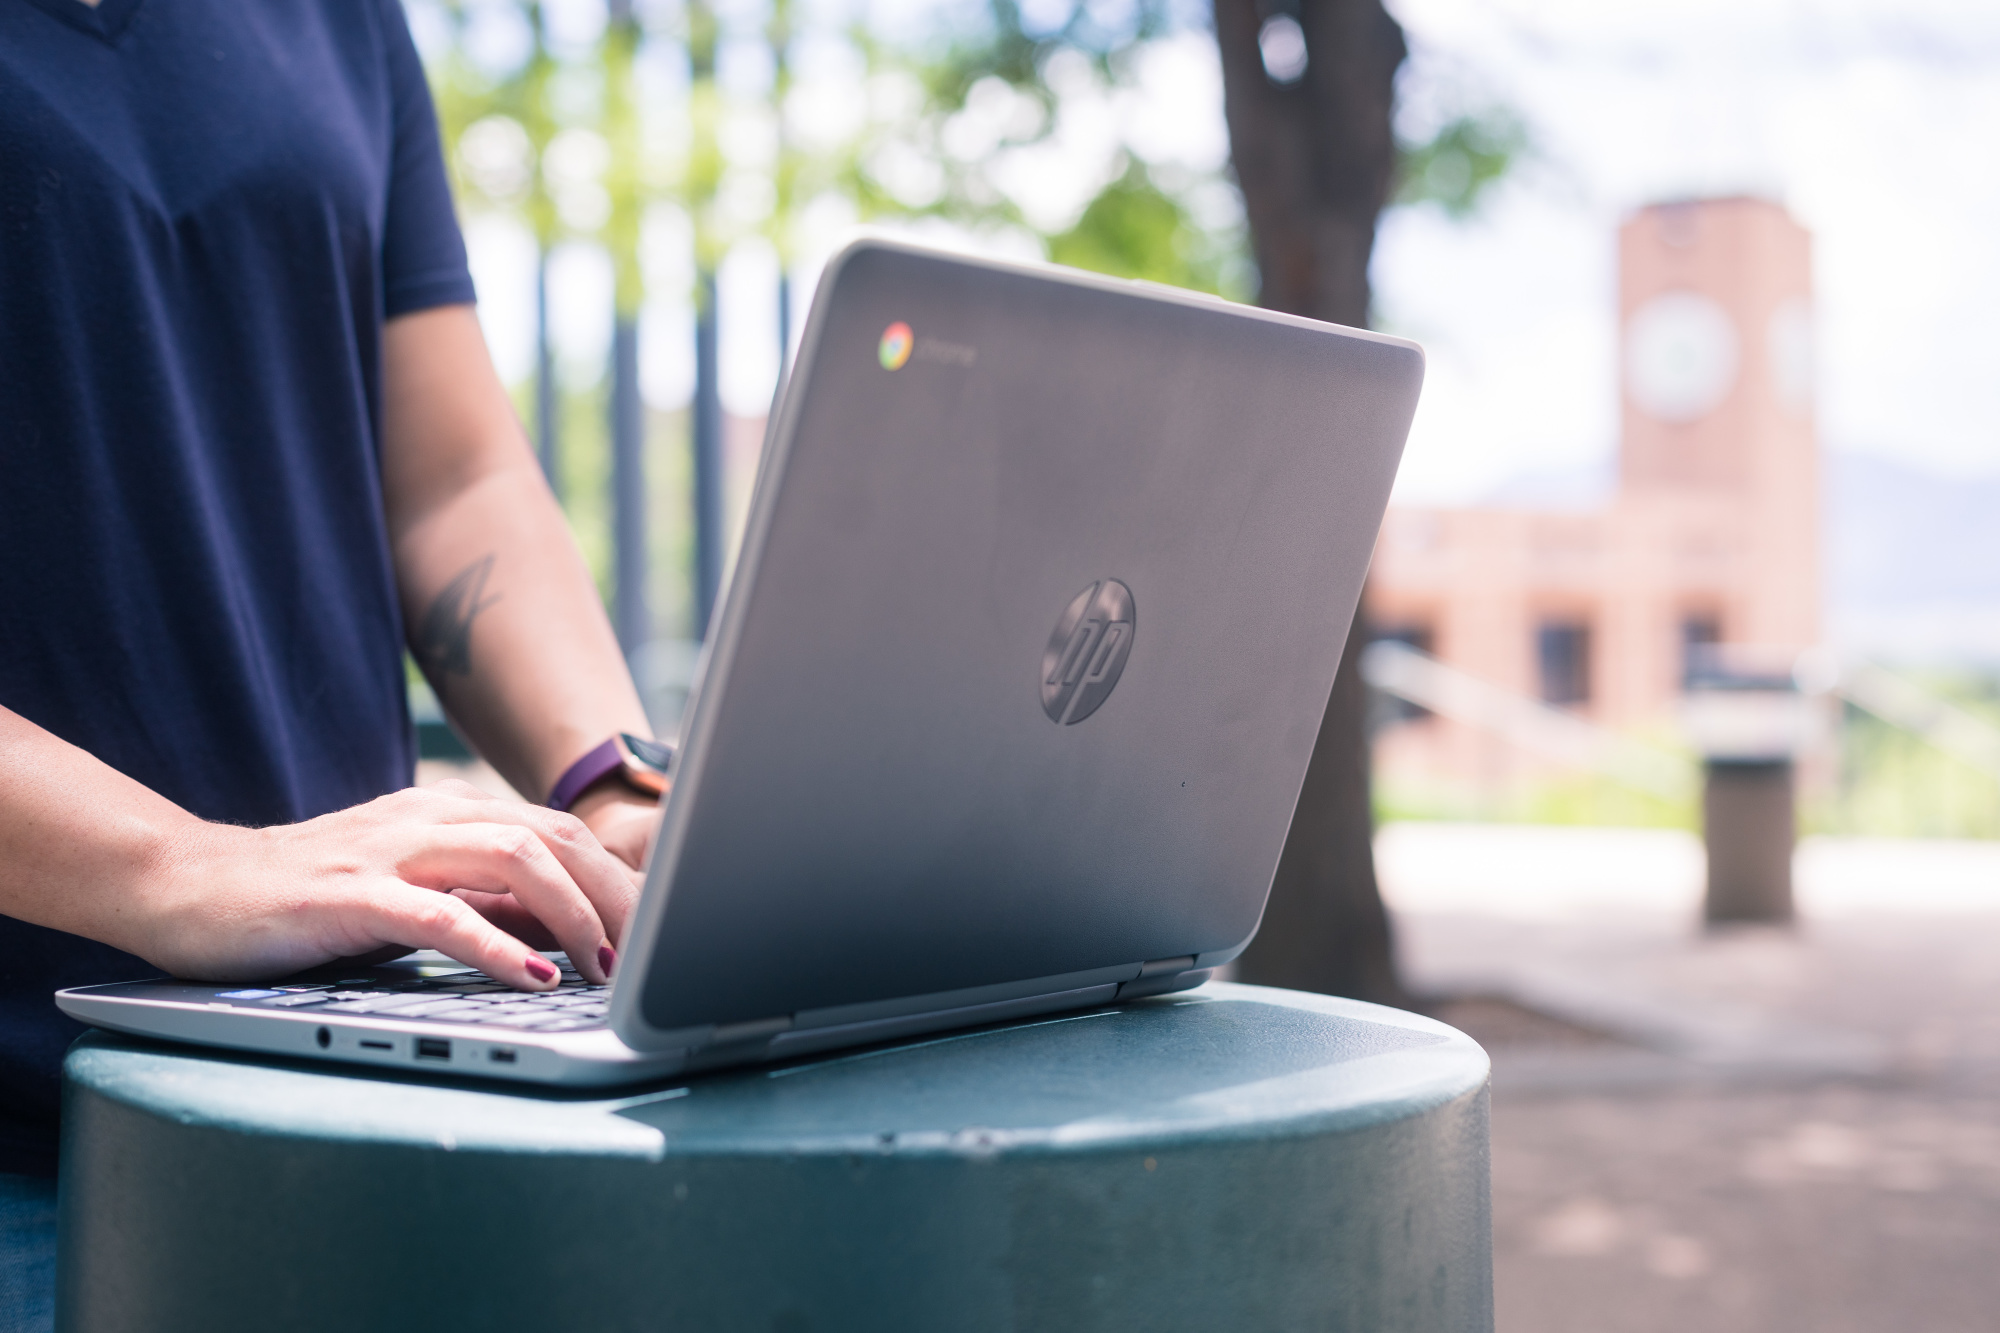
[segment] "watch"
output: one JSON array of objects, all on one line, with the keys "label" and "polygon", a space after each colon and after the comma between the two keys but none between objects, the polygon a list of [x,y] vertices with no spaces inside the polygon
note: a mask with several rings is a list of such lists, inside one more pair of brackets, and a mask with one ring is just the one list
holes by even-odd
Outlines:
[{"label": "watch", "polygon": [[674,749],[673,745],[619,732],[591,750],[570,766],[555,783],[545,804],[550,808],[567,812],[584,792],[607,776],[617,775],[633,790],[656,799],[666,792]]}]

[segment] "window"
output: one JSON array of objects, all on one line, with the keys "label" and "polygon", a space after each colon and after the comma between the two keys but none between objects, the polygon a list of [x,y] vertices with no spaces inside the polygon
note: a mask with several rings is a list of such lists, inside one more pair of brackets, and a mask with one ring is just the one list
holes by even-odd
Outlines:
[{"label": "window", "polygon": [[1552,705],[1575,705],[1588,703],[1591,693],[1590,664],[1590,631],[1588,625],[1575,622],[1544,622],[1537,629],[1537,655],[1542,700]]},{"label": "window", "polygon": [[1375,641],[1394,641],[1428,655],[1433,653],[1433,636],[1430,626],[1419,623],[1406,623],[1379,627],[1372,636]]},{"label": "window", "polygon": [[[1374,726],[1419,720],[1431,716],[1431,710],[1385,691],[1375,690]],[[1372,637],[1375,642],[1388,641],[1397,642],[1426,655],[1432,655],[1434,639],[1431,626],[1420,623],[1397,623],[1377,627]]]},{"label": "window", "polygon": [[1681,679],[1684,688],[1692,684],[1697,677],[1712,674],[1716,664],[1714,649],[1721,639],[1719,618],[1712,614],[1700,613],[1686,616],[1681,623]]}]

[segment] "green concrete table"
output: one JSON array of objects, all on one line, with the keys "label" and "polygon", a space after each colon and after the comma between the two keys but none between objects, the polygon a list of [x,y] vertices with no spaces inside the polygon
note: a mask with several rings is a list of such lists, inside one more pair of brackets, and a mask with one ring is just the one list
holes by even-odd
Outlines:
[{"label": "green concrete table", "polygon": [[1354,1001],[1213,983],[1184,995],[606,1095],[533,1092],[224,1056],[92,1033],[66,1061],[58,1328],[92,1333],[447,1328],[916,1333],[1099,1330],[1469,1332],[1492,1328],[1486,1055],[1469,1038],[1431,1020]]}]

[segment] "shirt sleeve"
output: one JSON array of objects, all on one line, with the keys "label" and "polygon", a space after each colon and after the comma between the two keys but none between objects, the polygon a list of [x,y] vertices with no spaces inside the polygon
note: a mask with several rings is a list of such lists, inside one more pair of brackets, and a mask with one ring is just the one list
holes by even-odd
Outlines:
[{"label": "shirt sleeve", "polygon": [[386,3],[385,31],[393,121],[389,185],[382,252],[382,275],[385,319],[441,305],[471,303],[476,297],[446,175],[434,105],[401,3]]}]

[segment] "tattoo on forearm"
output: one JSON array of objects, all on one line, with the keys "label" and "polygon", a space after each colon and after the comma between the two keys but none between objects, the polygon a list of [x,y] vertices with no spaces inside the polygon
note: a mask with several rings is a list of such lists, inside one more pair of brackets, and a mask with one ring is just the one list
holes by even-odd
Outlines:
[{"label": "tattoo on forearm", "polygon": [[499,599],[499,594],[485,597],[485,589],[496,557],[489,553],[461,571],[441,592],[423,616],[413,647],[420,664],[433,676],[449,673],[463,675],[470,674],[470,642],[473,619]]}]

